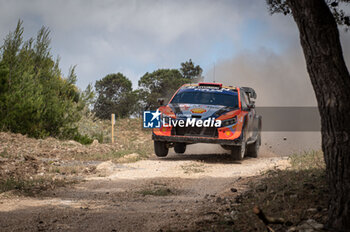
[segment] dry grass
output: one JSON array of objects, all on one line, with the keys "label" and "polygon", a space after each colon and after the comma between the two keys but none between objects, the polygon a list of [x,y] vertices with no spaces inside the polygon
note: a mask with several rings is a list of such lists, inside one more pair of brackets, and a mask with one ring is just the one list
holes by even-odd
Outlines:
[{"label": "dry grass", "polygon": [[142,195],[144,196],[148,195],[157,196],[164,196],[173,195],[174,193],[173,191],[168,188],[164,187],[157,187],[159,188],[151,189],[144,189],[137,192],[137,193]]},{"label": "dry grass", "polygon": [[[132,143],[133,141],[144,140],[146,135],[151,135],[151,130],[146,130],[142,129],[142,118],[134,118],[132,119],[126,118],[124,119],[117,119],[114,128],[115,141],[116,141],[122,145],[128,145],[130,140]],[[80,133],[88,136],[92,138],[96,139],[101,143],[111,143],[111,120],[101,120],[90,115],[91,116],[86,116],[80,121],[78,125]],[[124,141],[127,140],[127,143]]]},{"label": "dry grass", "polygon": [[237,208],[240,213],[237,221],[239,222],[234,227],[237,231],[250,230],[255,230],[262,231],[266,229],[263,223],[253,214],[252,209],[255,205],[260,207],[268,215],[276,217],[281,217],[288,221],[289,226],[283,225],[276,225],[271,227],[278,231],[285,231],[291,224],[296,225],[302,221],[311,218],[321,223],[325,223],[327,219],[326,215],[328,190],[327,189],[323,157],[323,153],[319,151],[313,151],[300,154],[295,154],[290,157],[291,168],[286,170],[271,170],[265,173],[260,181],[250,181],[250,190],[242,196],[242,203]]},{"label": "dry grass", "polygon": [[325,167],[324,159],[322,151],[316,151],[311,151],[305,152],[298,154],[293,154],[288,158],[290,158],[290,162],[293,170],[305,170],[320,169],[324,169]]},{"label": "dry grass", "polygon": [[0,193],[8,192],[9,191],[13,191],[13,193],[28,196],[32,196],[46,190],[53,189],[57,187],[61,187],[65,186],[69,184],[76,183],[76,181],[70,180],[69,181],[61,179],[54,179],[48,176],[44,176],[46,177],[37,177],[33,179],[20,179],[10,178],[3,180],[0,181]]},{"label": "dry grass", "polygon": [[[52,181],[52,176],[57,176],[64,177],[62,181],[69,183],[71,179],[76,180],[78,176],[90,174],[95,174],[94,170],[95,166],[90,164],[96,164],[100,161],[112,160],[114,162],[134,162],[140,159],[145,159],[153,154],[153,144],[151,138],[151,131],[142,129],[141,119],[117,119],[115,127],[115,143],[110,145],[110,121],[105,121],[89,119],[81,123],[82,133],[90,135],[101,134],[105,137],[98,139],[105,142],[104,144],[82,145],[74,141],[62,141],[52,138],[48,138],[44,140],[38,140],[18,134],[4,133],[0,132],[0,193],[12,190],[23,192],[30,192],[30,188],[34,190],[38,189],[46,190],[46,186],[61,185],[59,181]],[[135,154],[129,158],[121,159],[123,156],[128,157],[129,154]]]},{"label": "dry grass", "polygon": [[[151,139],[151,130],[144,130],[142,127],[142,118],[135,118],[133,119],[117,119],[115,126],[115,149],[114,151],[101,154],[102,153],[90,154],[77,154],[73,157],[80,160],[102,160],[100,161],[112,160],[116,161],[117,159],[129,154],[135,153],[139,155],[140,159],[148,157],[153,154],[153,143]],[[111,126],[109,120],[96,120],[95,122],[91,122],[84,124],[86,128],[83,130],[85,134],[91,135],[98,134],[103,134],[103,139],[102,139],[104,143],[111,143]]]},{"label": "dry grass", "polygon": [[183,172],[187,174],[196,173],[200,173],[204,172],[204,164],[191,164],[187,165],[182,165],[181,168],[185,171]]}]

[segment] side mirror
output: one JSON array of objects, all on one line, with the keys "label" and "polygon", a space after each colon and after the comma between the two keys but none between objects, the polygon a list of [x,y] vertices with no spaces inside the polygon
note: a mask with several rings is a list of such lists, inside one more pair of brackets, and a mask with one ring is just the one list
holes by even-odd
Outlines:
[{"label": "side mirror", "polygon": [[164,104],[165,99],[163,98],[157,98],[157,103],[158,101],[159,106],[163,106]]}]

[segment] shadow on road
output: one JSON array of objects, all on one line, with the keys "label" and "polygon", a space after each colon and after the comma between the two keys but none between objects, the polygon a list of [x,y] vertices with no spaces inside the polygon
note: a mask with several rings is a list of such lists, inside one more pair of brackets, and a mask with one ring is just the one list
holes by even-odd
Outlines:
[{"label": "shadow on road", "polygon": [[239,161],[235,160],[233,160],[232,156],[229,154],[178,154],[172,153],[167,156],[168,157],[161,158],[155,157],[151,158],[152,160],[167,161],[195,161],[213,164],[215,163],[224,164],[240,164],[244,163],[245,160],[251,159],[253,159],[249,157],[245,157],[244,160]]},{"label": "shadow on road", "polygon": [[[205,211],[209,207],[217,208],[215,201],[210,202],[192,189],[195,184],[201,184],[205,190],[208,185],[215,189],[215,185],[219,183],[227,183],[233,181],[229,178],[211,178],[205,179],[198,183],[198,179],[166,178],[152,178],[140,180],[104,180],[78,184],[73,189],[61,188],[51,192],[46,192],[42,195],[31,199],[24,199],[15,205],[12,210],[0,210],[0,231],[107,231],[158,231],[162,228],[172,226],[181,227],[199,219],[195,215]],[[166,196],[156,195],[142,195],[143,190],[168,188],[174,193]]]},{"label": "shadow on road", "polygon": [[238,164],[245,163],[243,162],[251,157],[245,157],[244,160],[238,161],[233,159],[228,150],[221,148],[220,145],[214,144],[193,144],[187,146],[186,152],[183,154],[176,154],[173,149],[170,149],[168,156],[163,158],[155,157],[150,158],[151,160],[168,161],[195,161],[207,163],[212,164]]}]

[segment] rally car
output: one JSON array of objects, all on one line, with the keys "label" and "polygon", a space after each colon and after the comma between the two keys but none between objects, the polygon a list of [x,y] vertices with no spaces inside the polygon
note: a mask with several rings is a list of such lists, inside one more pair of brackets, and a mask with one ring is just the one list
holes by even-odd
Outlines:
[{"label": "rally car", "polygon": [[154,141],[155,154],[159,157],[163,157],[167,156],[169,148],[174,147],[175,153],[184,153],[188,144],[201,143],[210,143],[219,144],[224,148],[231,151],[232,157],[237,160],[243,159],[245,155],[253,157],[257,157],[261,141],[261,134],[262,118],[256,113],[253,99],[256,99],[256,93],[252,88],[246,87],[240,87],[224,86],[219,83],[199,83],[197,84],[186,84],[179,88],[167,105],[159,107],[161,127],[153,129],[152,138]]}]

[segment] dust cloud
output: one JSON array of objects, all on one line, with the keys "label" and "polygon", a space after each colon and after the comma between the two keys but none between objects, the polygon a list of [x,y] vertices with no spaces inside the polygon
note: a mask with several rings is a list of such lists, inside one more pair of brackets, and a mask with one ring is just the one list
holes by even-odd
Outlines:
[{"label": "dust cloud", "polygon": [[[279,107],[292,106],[316,106],[316,100],[312,86],[306,70],[305,61],[301,49],[290,48],[282,54],[277,54],[273,52],[263,49],[256,52],[248,52],[242,53],[230,60],[225,60],[217,63],[215,69],[215,78],[217,82],[221,82],[227,85],[240,86],[248,86],[254,88],[258,96],[256,103],[257,106],[275,106]],[[213,80],[213,71],[209,70],[207,78],[208,81]]]},{"label": "dust cloud", "polygon": [[[295,44],[279,53],[273,52],[263,48],[255,52],[251,51],[242,52],[231,59],[218,61],[215,68],[215,80],[226,85],[239,86],[246,86],[254,88],[258,96],[256,100],[257,111],[259,111],[259,107],[308,107],[316,109],[317,103],[313,89],[307,72],[306,65],[302,50],[296,40]],[[263,119],[263,125],[261,155],[269,156],[274,154],[283,155],[311,150],[317,150],[321,149],[321,136],[320,131],[268,131],[264,130],[264,117]],[[344,57],[349,68],[350,62],[350,39],[349,34],[340,28],[340,37],[342,44]],[[206,82],[214,80],[213,69],[207,71],[205,78]],[[216,149],[220,154],[223,149]],[[319,121],[319,118],[314,119]]]},{"label": "dust cloud", "polygon": [[[257,111],[259,114],[259,107],[310,107],[316,110],[317,104],[313,89],[306,69],[305,60],[300,46],[298,47],[291,47],[280,53],[280,54],[264,49],[254,52],[249,51],[239,54],[233,58],[228,60],[223,60],[216,63],[215,72],[215,80],[226,85],[241,86],[248,86],[254,88],[258,96],[256,100]],[[316,150],[321,149],[321,136],[319,131],[273,131],[264,129],[264,116],[263,118],[263,125],[261,155],[265,156],[278,155],[287,155],[308,150]],[[213,70],[208,70],[206,78],[206,82],[213,80]],[[266,120],[270,119],[265,117]]]},{"label": "dust cloud", "polygon": [[[317,110],[317,103],[312,85],[307,72],[304,56],[297,35],[290,42],[290,47],[286,48],[278,53],[264,48],[256,51],[243,51],[230,59],[217,61],[215,65],[215,79],[213,68],[208,70],[204,74],[204,81],[211,82],[215,80],[226,85],[239,86],[246,86],[254,88],[257,94],[256,105],[258,114],[261,108],[265,109],[269,107],[307,107],[317,113],[315,119],[318,124],[320,119]],[[269,130],[264,127],[264,119],[266,123],[271,118],[263,117],[263,121],[262,144],[260,152],[261,156],[272,156],[279,155],[283,156],[306,151],[321,149],[321,135],[320,130],[309,129],[301,130]],[[342,44],[344,57],[348,67],[350,63],[350,38],[349,33],[340,28],[340,37]],[[205,146],[194,146],[188,150],[194,153],[223,153],[227,152],[218,145],[207,145]],[[315,124],[315,122],[309,119],[310,124]],[[298,120],[303,115],[299,115]],[[274,119],[277,119],[276,114]]]}]

